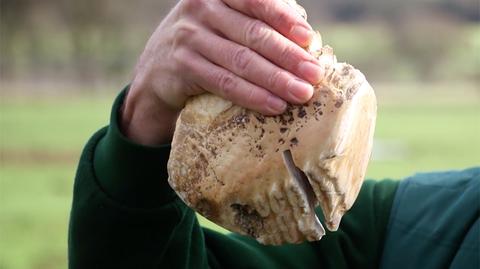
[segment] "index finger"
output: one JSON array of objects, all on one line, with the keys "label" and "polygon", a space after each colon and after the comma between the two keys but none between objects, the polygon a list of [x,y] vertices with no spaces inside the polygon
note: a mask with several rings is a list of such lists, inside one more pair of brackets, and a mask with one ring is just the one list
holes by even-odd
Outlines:
[{"label": "index finger", "polygon": [[288,4],[283,0],[221,0],[226,4],[232,8],[251,17],[261,20],[289,39],[296,43],[302,47],[305,47],[309,45],[313,37],[314,33],[311,26],[308,23],[295,8]]}]

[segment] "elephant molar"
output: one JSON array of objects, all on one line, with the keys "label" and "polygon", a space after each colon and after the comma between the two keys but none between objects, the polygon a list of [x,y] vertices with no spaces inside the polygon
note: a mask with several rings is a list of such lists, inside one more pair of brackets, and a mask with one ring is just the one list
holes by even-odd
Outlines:
[{"label": "elephant molar", "polygon": [[319,240],[326,233],[315,213],[316,204],[321,206],[326,227],[333,231],[337,229],[345,212],[350,209],[357,196],[364,178],[371,151],[376,114],[376,99],[372,89],[361,72],[350,65],[337,62],[331,47],[321,45],[321,37],[317,35],[308,51],[318,59],[325,71],[325,78],[315,86],[313,97],[305,105],[290,105],[282,115],[268,117],[235,105],[217,96],[207,93],[190,98],[178,118],[168,165],[169,183],[185,203],[207,218],[231,231],[254,237],[261,243],[275,245]]}]

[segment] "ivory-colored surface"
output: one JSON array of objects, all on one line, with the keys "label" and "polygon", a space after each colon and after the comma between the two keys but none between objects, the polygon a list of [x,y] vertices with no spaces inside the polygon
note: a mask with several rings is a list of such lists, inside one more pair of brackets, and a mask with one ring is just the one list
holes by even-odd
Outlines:
[{"label": "ivory-colored surface", "polygon": [[266,117],[208,93],[190,99],[178,118],[168,167],[170,184],[185,203],[207,218],[229,230],[254,237],[263,244],[278,244],[318,240],[326,233],[314,212],[315,205],[320,205],[324,215],[326,228],[333,231],[337,229],[343,215],[354,203],[364,178],[371,151],[376,115],[376,99],[372,89],[361,72],[346,63],[338,63],[331,47],[322,46],[319,34],[308,50],[319,59],[325,69],[325,79],[316,86],[312,99],[304,105],[290,105],[283,115],[272,117]]}]

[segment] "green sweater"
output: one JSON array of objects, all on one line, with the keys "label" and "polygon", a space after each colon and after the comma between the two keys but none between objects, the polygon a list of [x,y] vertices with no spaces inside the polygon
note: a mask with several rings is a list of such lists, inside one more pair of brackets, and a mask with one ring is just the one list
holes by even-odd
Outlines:
[{"label": "green sweater", "polygon": [[337,232],[329,232],[319,241],[296,245],[268,246],[261,245],[253,239],[236,234],[223,234],[201,227],[194,212],[181,201],[167,183],[168,174],[166,167],[170,146],[149,147],[138,145],[128,140],[119,131],[117,112],[123,101],[123,91],[113,105],[110,125],[97,132],[86,145],[81,157],[76,175],[69,231],[69,268],[258,268],[374,268],[379,266],[389,218],[398,182],[391,180],[375,181],[369,180],[365,181],[356,202],[350,211],[345,215]]}]

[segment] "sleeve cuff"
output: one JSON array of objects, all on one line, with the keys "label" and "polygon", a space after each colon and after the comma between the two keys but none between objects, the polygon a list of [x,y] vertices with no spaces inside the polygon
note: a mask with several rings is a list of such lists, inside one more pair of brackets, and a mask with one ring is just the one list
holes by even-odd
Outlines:
[{"label": "sleeve cuff", "polygon": [[131,141],[122,134],[119,128],[119,111],[129,88],[125,88],[116,99],[112,109],[109,127],[104,137],[99,141],[95,150],[94,159],[94,167],[98,183],[105,193],[117,202],[125,206],[139,208],[152,208],[160,206],[172,200],[176,195],[169,185],[168,180],[167,164],[169,157],[170,149],[170,145],[163,145],[156,147],[146,146],[137,144]]}]

